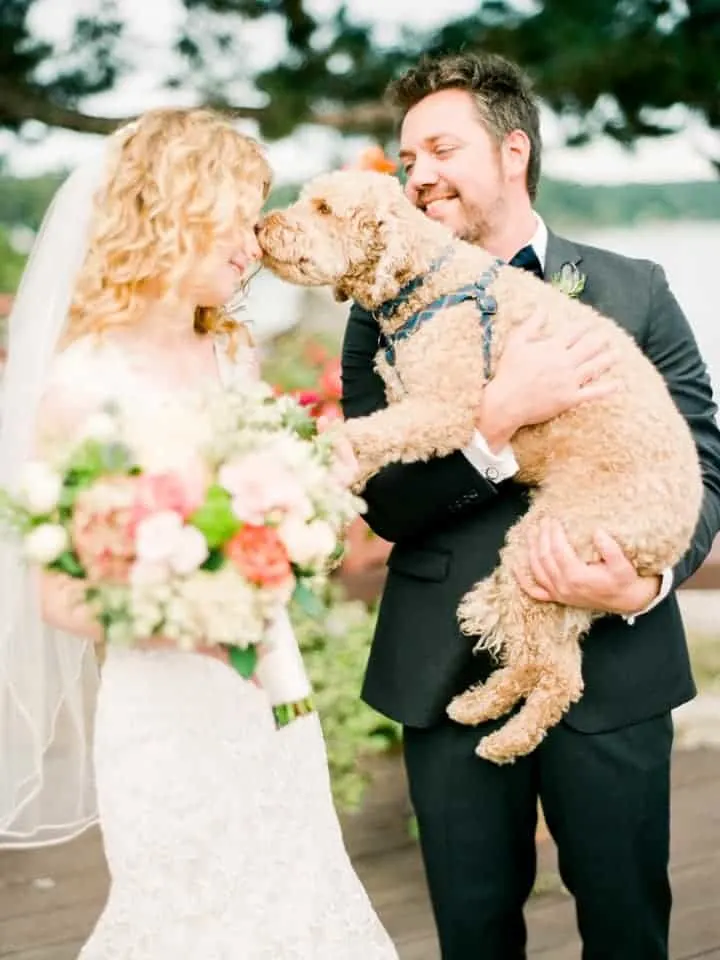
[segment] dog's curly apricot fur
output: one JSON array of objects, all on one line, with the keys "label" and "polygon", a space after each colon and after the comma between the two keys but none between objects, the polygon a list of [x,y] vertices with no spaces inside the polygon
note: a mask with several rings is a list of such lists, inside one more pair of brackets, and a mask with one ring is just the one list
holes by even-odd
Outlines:
[{"label": "dog's curly apricot fur", "polygon": [[[516,479],[534,488],[530,510],[508,532],[498,568],[464,597],[458,610],[462,630],[497,656],[500,666],[485,683],[468,690],[449,705],[448,714],[463,725],[502,717],[524,697],[522,708],[499,729],[481,740],[477,753],[498,764],[531,752],[583,692],[580,639],[600,612],[535,601],[521,590],[511,570],[527,567],[526,537],[543,517],[559,518],[579,555],[587,561],[597,559],[592,537],[600,527],[612,535],[641,574],[655,574],[676,563],[688,547],[697,521],[702,497],[701,471],[693,438],[659,374],[629,335],[611,320],[521,270],[503,265],[489,288],[498,305],[493,321],[492,364],[496,363],[510,328],[527,320],[539,305],[547,313],[547,329],[555,331],[589,320],[605,331],[619,358],[611,374],[619,387],[605,398],[583,404],[542,425],[523,428],[512,439],[519,470]],[[293,206],[269,215],[258,232],[266,264],[284,279],[304,285],[331,285],[341,299],[351,297],[370,312],[394,297],[409,279],[424,275],[424,284],[383,325],[390,334],[418,309],[476,279],[495,261],[484,249],[453,239],[448,230],[413,208],[393,177],[369,172],[334,172],[311,181]],[[476,304],[465,302],[442,310],[396,347],[396,366],[389,367],[381,350],[375,362],[386,385],[389,408],[345,424],[361,467],[361,483],[390,462],[423,460],[461,449],[470,442],[483,384],[482,333]],[[450,243],[453,255],[434,273],[429,266]]]}]

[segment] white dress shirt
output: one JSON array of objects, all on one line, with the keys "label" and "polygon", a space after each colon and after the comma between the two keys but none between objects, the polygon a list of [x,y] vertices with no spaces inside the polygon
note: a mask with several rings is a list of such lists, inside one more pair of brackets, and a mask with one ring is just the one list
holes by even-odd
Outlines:
[{"label": "white dress shirt", "polygon": [[[495,454],[491,451],[485,438],[479,431],[475,431],[472,441],[462,452],[471,464],[491,482],[499,483],[514,476],[519,468],[510,443]],[[547,227],[541,217],[536,214],[536,231],[529,241],[544,271],[547,251],[548,235]],[[673,585],[673,572],[671,567],[663,571],[660,589],[656,597],[647,607],[633,615],[624,617],[629,624],[634,623],[636,617],[648,612],[660,603],[669,593]]]}]

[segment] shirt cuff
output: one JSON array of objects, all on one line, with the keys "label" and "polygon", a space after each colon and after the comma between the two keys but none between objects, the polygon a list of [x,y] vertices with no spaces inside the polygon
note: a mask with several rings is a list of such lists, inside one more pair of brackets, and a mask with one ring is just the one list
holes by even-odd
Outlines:
[{"label": "shirt cuff", "polygon": [[479,472],[488,480],[494,483],[498,483],[511,477],[518,471],[518,465],[511,446],[507,445],[496,454],[491,451],[484,437],[479,432],[475,431],[472,442],[461,451],[475,469]]},{"label": "shirt cuff", "polygon": [[641,616],[649,612],[662,602],[666,598],[673,586],[673,569],[669,567],[663,570],[661,577],[661,584],[657,595],[645,608],[632,615],[624,616],[624,618],[629,625],[633,625],[637,617]]}]

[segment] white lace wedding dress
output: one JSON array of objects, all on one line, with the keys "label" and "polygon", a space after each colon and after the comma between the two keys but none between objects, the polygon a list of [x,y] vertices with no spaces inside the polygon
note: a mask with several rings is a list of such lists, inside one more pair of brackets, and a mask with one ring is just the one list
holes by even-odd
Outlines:
[{"label": "white lace wedding dress", "polygon": [[[79,960],[397,960],[397,955],[349,861],[331,796],[325,747],[317,715],[304,716],[277,732],[265,694],[221,662],[195,653],[109,649],[104,663],[96,717],[94,752],[101,827],[112,882],[108,902]],[[82,341],[61,357],[54,378],[132,403],[160,400],[160,391],[150,383],[140,383],[119,354],[99,361]],[[224,377],[243,375],[241,365],[230,366],[220,353],[220,370]]]}]

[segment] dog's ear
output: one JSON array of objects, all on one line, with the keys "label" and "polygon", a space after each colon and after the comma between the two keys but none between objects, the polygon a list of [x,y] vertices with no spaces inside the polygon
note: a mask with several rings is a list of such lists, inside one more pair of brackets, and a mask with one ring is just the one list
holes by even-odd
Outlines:
[{"label": "dog's ear", "polygon": [[409,245],[412,235],[406,228],[402,218],[391,215],[386,219],[377,221],[374,225],[373,244],[376,248],[375,271],[367,293],[373,303],[380,303],[395,296],[398,291],[412,276],[412,252]]},{"label": "dog's ear", "polygon": [[342,303],[348,301],[350,297],[342,283],[338,283],[333,289],[333,294],[335,302]]}]

